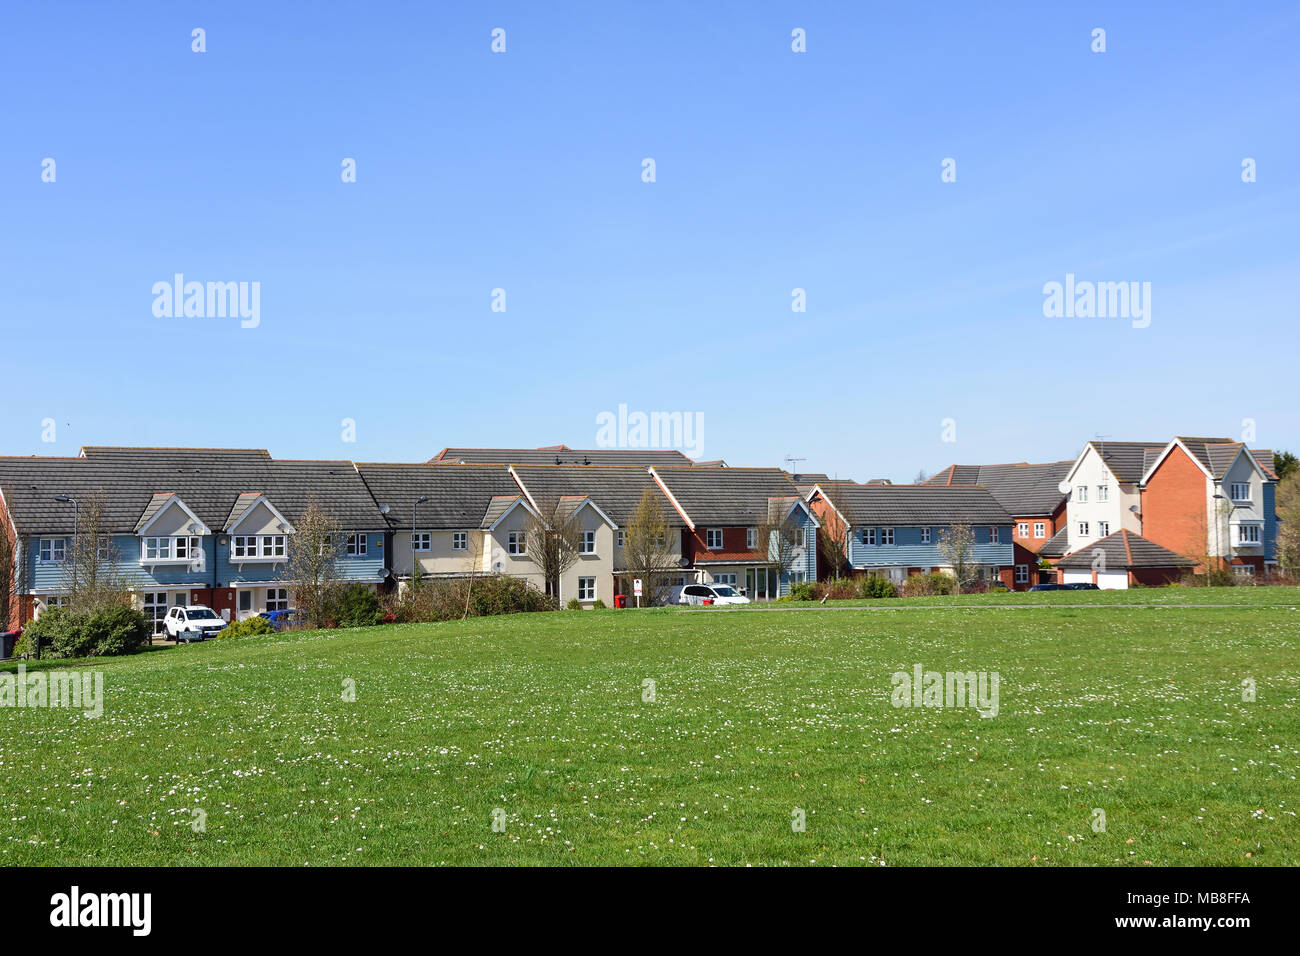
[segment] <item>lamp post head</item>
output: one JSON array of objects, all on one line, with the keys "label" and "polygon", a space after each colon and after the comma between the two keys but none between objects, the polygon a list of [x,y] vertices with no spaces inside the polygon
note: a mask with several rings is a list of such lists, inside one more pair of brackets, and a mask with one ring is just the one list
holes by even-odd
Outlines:
[{"label": "lamp post head", "polygon": [[71,501],[71,498],[67,493],[55,495],[53,501],[61,503],[67,503]]}]

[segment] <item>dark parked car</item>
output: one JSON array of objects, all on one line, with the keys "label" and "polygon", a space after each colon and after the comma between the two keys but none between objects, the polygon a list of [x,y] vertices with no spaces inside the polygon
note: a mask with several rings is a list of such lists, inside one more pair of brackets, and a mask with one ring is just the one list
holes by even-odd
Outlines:
[{"label": "dark parked car", "polygon": [[276,631],[282,631],[302,624],[302,613],[296,609],[269,611],[260,612],[259,616],[267,620]]},{"label": "dark parked car", "polygon": [[1030,592],[1041,591],[1054,591],[1071,590],[1069,586],[1062,584],[1038,584],[1029,588]]},{"label": "dark parked car", "polygon": [[1087,583],[1072,583],[1064,585],[1067,589],[1074,590],[1099,590],[1098,585],[1089,582]]}]

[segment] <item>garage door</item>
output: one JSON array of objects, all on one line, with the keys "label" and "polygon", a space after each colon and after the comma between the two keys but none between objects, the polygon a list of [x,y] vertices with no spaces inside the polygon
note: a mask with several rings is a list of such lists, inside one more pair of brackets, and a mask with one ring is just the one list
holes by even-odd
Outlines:
[{"label": "garage door", "polygon": [[1092,583],[1092,571],[1073,571],[1065,570],[1063,583],[1067,584],[1078,583]]},{"label": "garage door", "polygon": [[1115,571],[1098,572],[1097,579],[1097,584],[1100,589],[1128,589],[1128,576],[1126,571]]}]

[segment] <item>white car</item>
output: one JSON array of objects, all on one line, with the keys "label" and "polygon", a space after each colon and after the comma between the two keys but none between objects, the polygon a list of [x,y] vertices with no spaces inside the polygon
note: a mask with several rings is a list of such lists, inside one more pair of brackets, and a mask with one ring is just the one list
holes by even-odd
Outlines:
[{"label": "white car", "polygon": [[722,584],[695,584],[682,587],[677,603],[685,605],[701,605],[708,601],[715,605],[728,605],[747,604],[751,603],[749,598],[741,594],[733,586]]},{"label": "white car", "polygon": [[179,643],[205,639],[214,636],[226,627],[227,623],[210,608],[203,606],[177,606],[170,609],[164,619],[167,635]]}]

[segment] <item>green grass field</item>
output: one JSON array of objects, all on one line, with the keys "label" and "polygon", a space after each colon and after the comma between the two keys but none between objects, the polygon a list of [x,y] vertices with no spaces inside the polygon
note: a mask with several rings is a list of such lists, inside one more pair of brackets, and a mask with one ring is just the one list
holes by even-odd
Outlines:
[{"label": "green grass field", "polygon": [[[1024,606],[1027,596],[988,596],[1022,606],[1000,609],[975,598],[875,603],[838,609],[571,612],[218,641],[73,666],[102,669],[107,703],[99,719],[60,709],[0,708],[0,861],[6,864],[253,864],[1192,865],[1295,865],[1300,862],[1300,653],[1300,588],[1128,592],[1161,601],[1246,607],[1117,606],[1109,595],[1068,595],[1077,606]],[[928,669],[998,672],[999,713],[984,719],[973,709],[894,708],[891,673]],[[1105,810],[1106,832],[1093,832],[1094,809]],[[1257,700],[1243,702],[1244,679],[1257,685]],[[796,808],[806,814],[806,832],[791,828]],[[492,830],[495,810],[504,811],[505,832]],[[655,700],[643,701],[645,680],[655,681]]]}]

